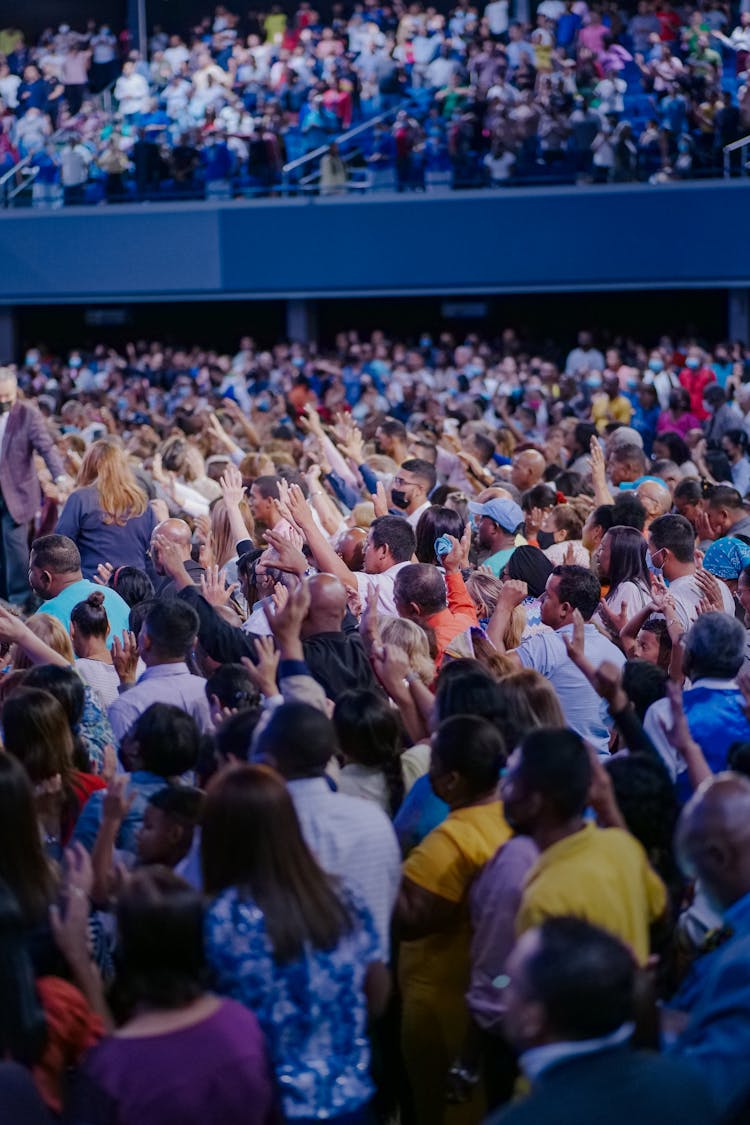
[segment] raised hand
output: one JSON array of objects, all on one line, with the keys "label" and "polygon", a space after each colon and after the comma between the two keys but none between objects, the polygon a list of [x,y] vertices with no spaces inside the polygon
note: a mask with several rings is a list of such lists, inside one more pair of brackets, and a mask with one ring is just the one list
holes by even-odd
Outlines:
[{"label": "raised hand", "polygon": [[245,492],[242,475],[238,468],[231,462],[220,479],[220,485],[222,489],[224,501],[227,506],[238,507],[245,496]]},{"label": "raised hand", "polygon": [[592,477],[595,479],[599,478],[602,482],[606,480],[606,465],[603,451],[599,442],[596,436],[592,436],[590,443],[591,467]]},{"label": "raised hand", "polygon": [[227,605],[235,591],[239,588],[239,583],[235,582],[228,586],[220,572],[220,568],[216,565],[209,565],[206,570],[205,575],[201,576],[200,585],[201,594],[213,607],[220,608]]},{"label": "raised hand", "polygon": [[614,634],[619,635],[621,631],[628,623],[627,602],[623,600],[620,604],[620,610],[618,614],[613,607],[602,598],[599,605],[599,614],[606,627]]},{"label": "raised hand", "polygon": [[135,792],[128,796],[128,789],[131,778],[126,774],[121,774],[112,778],[105,793],[103,798],[102,815],[103,819],[120,825],[123,821],[133,804],[135,797]]},{"label": "raised hand", "polygon": [[275,613],[270,612],[268,604],[263,606],[270,629],[282,653],[300,643],[300,636],[301,626],[309,610],[310,604],[310,593],[306,583],[301,582],[295,590],[291,591],[285,605],[277,609]]},{"label": "raised hand", "polygon": [[159,561],[166,574],[173,578],[180,574],[185,570],[182,548],[164,535],[154,536],[153,545],[158,553]]},{"label": "raised hand", "polygon": [[504,580],[498,596],[498,603],[511,610],[514,609],[524,601],[528,596],[528,587],[526,583],[522,581],[513,579]]},{"label": "raised hand", "polygon": [[377,594],[369,588],[364,610],[360,618],[359,629],[365,648],[369,655],[381,647],[379,624],[377,610]]},{"label": "raised hand", "polygon": [[257,664],[243,656],[242,662],[247,671],[252,683],[265,699],[278,695],[277,676],[280,654],[275,648],[273,639],[269,637],[256,637],[256,646]]},{"label": "raised hand", "polygon": [[388,514],[388,500],[386,490],[382,481],[378,481],[375,494],[372,498],[374,505],[375,514],[376,518]]},{"label": "raised hand", "polygon": [[397,646],[390,644],[374,647],[370,658],[373,669],[377,678],[389,695],[395,699],[402,695],[407,686],[406,679],[410,671],[409,661],[404,650]]},{"label": "raised hand", "polygon": [[136,680],[139,655],[137,638],[133,632],[127,630],[122,632],[122,639],[116,636],[114,637],[111,651],[113,664],[121,683],[135,684]]},{"label": "raised hand", "polygon": [[585,638],[584,621],[582,616],[579,610],[575,610],[573,614],[573,631],[571,636],[563,635],[563,640],[569,657],[578,667],[585,660],[584,649]]},{"label": "raised hand", "polygon": [[694,575],[696,584],[703,595],[703,599],[707,606],[707,610],[701,612],[724,612],[724,607],[719,580],[712,574],[704,569],[697,569]]},{"label": "raised hand", "polygon": [[92,580],[97,584],[104,586],[109,586],[114,572],[114,566],[109,562],[104,562],[98,564]]},{"label": "raised hand", "polygon": [[296,546],[291,537],[284,536],[272,529],[267,529],[264,535],[265,540],[276,553],[276,557],[272,563],[275,568],[284,572],[296,574],[301,578],[307,569],[307,561],[301,550]]},{"label": "raised hand", "polygon": [[298,485],[291,485],[286,494],[286,505],[292,517],[292,522],[304,532],[307,527],[314,522],[311,509],[301,489]]}]

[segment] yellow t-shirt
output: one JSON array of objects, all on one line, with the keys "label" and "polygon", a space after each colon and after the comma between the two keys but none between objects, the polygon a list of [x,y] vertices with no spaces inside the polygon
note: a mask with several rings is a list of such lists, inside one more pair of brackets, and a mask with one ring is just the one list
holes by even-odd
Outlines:
[{"label": "yellow t-shirt", "polygon": [[404,864],[403,875],[424,889],[451,902],[462,904],[459,920],[447,930],[417,940],[402,943],[399,960],[399,974],[403,987],[415,983],[429,987],[468,987],[469,973],[470,922],[466,899],[471,885],[478,872],[512,834],[504,818],[502,802],[495,801],[487,804],[472,806],[454,811],[411,852]]},{"label": "yellow t-shirt", "polygon": [[663,914],[667,903],[666,889],[660,878],[651,868],[645,851],[639,842],[627,832],[617,828],[601,829],[588,822],[583,829],[565,838],[544,851],[529,873],[516,921],[516,930],[519,934],[542,923],[547,917],[569,915],[581,918],[608,931],[630,946],[639,963],[644,964],[649,956],[649,926]]},{"label": "yellow t-shirt", "polygon": [[600,432],[604,432],[606,425],[610,422],[617,422],[627,426],[630,422],[633,411],[632,403],[623,395],[619,395],[612,401],[607,394],[599,394],[592,399],[592,420]]}]

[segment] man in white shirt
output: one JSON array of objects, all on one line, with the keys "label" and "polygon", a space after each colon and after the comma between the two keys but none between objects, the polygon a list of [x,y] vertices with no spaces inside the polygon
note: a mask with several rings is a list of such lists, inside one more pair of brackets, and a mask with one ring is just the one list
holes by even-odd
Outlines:
[{"label": "man in white shirt", "polygon": [[339,878],[359,895],[371,912],[381,943],[380,956],[385,963],[390,960],[390,922],[400,882],[401,856],[394,830],[387,815],[375,802],[334,791],[325,775],[326,766],[337,748],[335,728],[330,720],[319,710],[305,703],[286,703],[276,709],[255,744],[254,757],[271,765],[286,779],[305,841],[325,871]]},{"label": "man in white shirt", "polygon": [[136,71],[135,62],[128,59],[124,64],[122,73],[115,84],[114,93],[115,98],[119,104],[119,112],[126,118],[145,111],[149,100],[149,88],[146,79]]},{"label": "man in white shirt", "polygon": [[509,24],[509,5],[508,0],[491,0],[485,7],[484,15],[489,27],[490,33],[495,37],[499,37],[507,32]]},{"label": "man in white shirt", "polygon": [[179,35],[172,35],[169,41],[169,45],[163,52],[164,58],[168,63],[173,74],[177,74],[181,71],[184,64],[190,60],[190,52]]},{"label": "man in white shirt", "polygon": [[[688,629],[699,616],[701,602],[706,595],[696,580],[695,535],[693,527],[685,517],[675,514],[666,514],[653,521],[648,529],[648,539],[651,569],[662,573],[669,586],[669,593],[674,602],[677,616],[684,630]],[[726,584],[719,580],[724,612],[733,618],[735,614],[734,600]]]},{"label": "man in white shirt", "polygon": [[332,545],[317,525],[311,508],[298,486],[292,486],[289,493],[289,505],[292,516],[304,535],[316,566],[319,572],[332,574],[340,579],[348,589],[357,594],[363,608],[370,597],[375,596],[377,614],[398,616],[394,596],[394,582],[399,569],[412,561],[416,544],[414,532],[408,521],[399,516],[386,515],[375,519],[369,528],[364,546],[364,566],[362,572],[353,572],[336,553]]}]

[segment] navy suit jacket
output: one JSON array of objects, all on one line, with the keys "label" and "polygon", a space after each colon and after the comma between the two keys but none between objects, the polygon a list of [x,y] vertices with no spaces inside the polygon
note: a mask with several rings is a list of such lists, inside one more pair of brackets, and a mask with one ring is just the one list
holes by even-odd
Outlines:
[{"label": "navy suit jacket", "polygon": [[688,1064],[672,1057],[631,1050],[626,1046],[612,1048],[593,1054],[575,1056],[551,1065],[540,1074],[527,1097],[498,1112],[487,1120],[486,1125],[669,1125],[716,1125],[717,1117],[708,1089],[699,1073]]}]

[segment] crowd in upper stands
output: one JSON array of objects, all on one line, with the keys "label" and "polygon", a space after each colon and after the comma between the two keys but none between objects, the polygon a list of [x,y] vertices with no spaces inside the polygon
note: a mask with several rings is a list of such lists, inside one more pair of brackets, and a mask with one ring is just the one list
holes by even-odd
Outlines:
[{"label": "crowd in upper stands", "polygon": [[[336,5],[332,19],[325,23],[307,0],[288,16],[275,4],[268,13],[242,17],[220,5],[196,27],[154,28],[143,58],[128,35],[92,21],[82,30],[63,24],[26,43],[21,30],[0,30],[0,174],[28,155],[36,172],[32,195],[37,204],[193,195],[265,194],[305,179],[323,193],[379,184],[404,190],[559,181],[662,181],[721,173],[723,146],[750,132],[750,13],[717,0],[677,7],[668,0],[640,0],[636,11],[584,0],[543,0],[533,11],[528,0],[491,0],[483,9],[463,0],[446,15],[418,3]],[[284,165],[320,146],[330,146],[323,158],[284,179]],[[390,110],[392,114],[339,149],[335,137]]]},{"label": "crowd in upper stands", "polygon": [[0,1113],[11,1125],[387,1125],[594,1125],[745,1125],[750,1104],[750,347],[735,341],[597,339],[583,329],[571,350],[529,342],[509,327],[494,339],[423,334],[407,342],[342,331],[330,347],[284,343],[264,352],[247,336],[234,354],[146,341],[53,353],[41,344],[0,372]]}]

